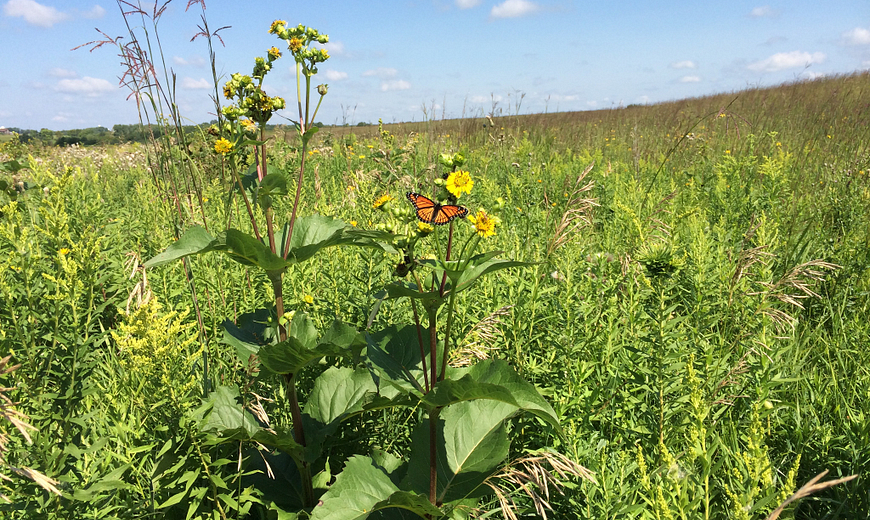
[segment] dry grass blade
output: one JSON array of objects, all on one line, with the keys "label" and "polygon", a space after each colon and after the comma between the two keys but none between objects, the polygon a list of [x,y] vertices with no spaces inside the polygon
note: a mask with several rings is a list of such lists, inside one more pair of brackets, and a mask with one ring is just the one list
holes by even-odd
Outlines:
[{"label": "dry grass blade", "polygon": [[770,291],[770,295],[781,302],[804,308],[800,300],[812,297],[821,297],[809,287],[815,283],[823,281],[826,271],[832,271],[842,268],[838,265],[820,260],[813,260],[794,267],[775,283],[763,283]]},{"label": "dry grass blade", "polygon": [[146,270],[141,264],[141,260],[138,254],[134,252],[127,253],[128,259],[125,263],[125,267],[131,270],[130,278],[133,279],[137,272],[140,272],[142,279],[134,286],[129,295],[127,300],[125,310],[127,314],[130,314],[130,307],[132,302],[136,300],[136,308],[140,308],[145,304],[149,302],[153,295],[148,283]]},{"label": "dry grass blade", "polygon": [[451,352],[450,365],[455,367],[468,366],[479,360],[488,359],[490,351],[496,350],[494,343],[503,335],[500,327],[502,323],[501,318],[509,314],[514,305],[508,305],[500,308],[485,317],[473,326],[462,342],[463,346]]},{"label": "dry grass blade", "polygon": [[828,473],[827,469],[809,481],[805,484],[773,511],[765,520],[776,520],[783,511],[789,504],[806,497],[814,493],[857,478],[858,475],[853,475],[830,481],[818,483]]},{"label": "dry grass blade", "polygon": [[[597,483],[592,472],[559,453],[546,451],[541,451],[516,459],[504,467],[501,472],[488,478],[485,482],[493,491],[497,498],[504,516],[510,520],[517,520],[516,503],[513,499],[514,494],[521,492],[531,499],[538,515],[547,520],[547,510],[554,511],[549,503],[551,488],[560,494],[564,494],[562,482],[572,478],[582,478]],[[506,485],[515,488],[509,492],[504,489]]]},{"label": "dry grass blade", "polygon": [[576,180],[564,213],[555,227],[555,232],[548,245],[547,255],[551,254],[557,249],[569,241],[574,234],[584,227],[591,225],[592,217],[592,208],[598,204],[595,198],[585,198],[584,194],[594,189],[594,179],[584,183],[586,177],[591,171],[595,162],[589,164]]},{"label": "dry grass blade", "polygon": [[[32,443],[27,430],[35,430],[37,429],[23,421],[26,415],[12,408],[15,403],[5,394],[13,388],[0,387],[0,416],[12,423],[25,438],[28,444]],[[32,480],[45,489],[58,495],[62,494],[55,486],[58,482],[33,469],[8,466],[13,472]],[[12,356],[8,355],[0,360],[0,376],[5,376],[18,369],[22,365],[7,366]],[[7,450],[8,437],[4,432],[0,432],[0,463],[6,465],[4,455]],[[0,478],[4,480],[11,480],[4,475],[0,474]]]}]

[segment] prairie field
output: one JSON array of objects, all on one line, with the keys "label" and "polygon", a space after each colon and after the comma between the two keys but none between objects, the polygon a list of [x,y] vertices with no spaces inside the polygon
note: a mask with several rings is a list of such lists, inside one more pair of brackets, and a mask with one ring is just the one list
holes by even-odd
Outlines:
[{"label": "prairie field", "polygon": [[[870,519],[870,75],[862,73],[659,104],[587,112],[514,115],[496,110],[459,119],[353,127],[268,127],[263,115],[231,114],[211,132],[158,125],[146,144],[57,147],[11,140],[0,144],[0,332],[2,404],[0,507],[3,518],[428,518]],[[443,204],[407,200],[409,190]]]}]

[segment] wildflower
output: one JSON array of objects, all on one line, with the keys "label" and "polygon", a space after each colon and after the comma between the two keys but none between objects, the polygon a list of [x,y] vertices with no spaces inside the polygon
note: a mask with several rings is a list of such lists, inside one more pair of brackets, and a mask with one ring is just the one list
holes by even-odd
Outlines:
[{"label": "wildflower", "polygon": [[418,232],[421,234],[428,234],[433,232],[435,228],[431,225],[427,223],[418,220],[417,224]]},{"label": "wildflower", "polygon": [[66,248],[62,248],[59,250],[59,254],[63,256],[69,254],[70,250],[71,249]]},{"label": "wildflower", "polygon": [[731,150],[725,150],[726,155],[727,154],[731,154]]},{"label": "wildflower", "polygon": [[329,57],[329,55],[327,49],[323,48],[321,50],[320,48],[321,60],[323,61],[327,60]]},{"label": "wildflower", "polygon": [[373,207],[376,209],[380,208],[390,201],[394,198],[388,194],[385,194],[380,197],[373,203]]},{"label": "wildflower", "polygon": [[255,122],[250,119],[244,119],[240,121],[241,125],[247,130],[251,130],[252,131],[256,129],[256,125]]},{"label": "wildflower", "polygon": [[267,51],[269,56],[270,60],[276,60],[281,57],[281,53],[279,49],[278,48],[273,46]]},{"label": "wildflower", "polygon": [[473,224],[478,235],[482,237],[487,237],[495,235],[496,219],[489,215],[483,210],[479,210],[476,215],[469,216],[468,220]]},{"label": "wildflower", "polygon": [[356,227],[358,224],[358,222],[354,220],[352,220],[348,223],[350,223],[352,227]]},{"label": "wildflower", "polygon": [[328,85],[326,84],[321,84],[317,86],[317,90],[318,92],[321,96],[325,96],[327,94],[328,90]]},{"label": "wildflower", "polygon": [[358,155],[358,158],[361,159],[365,159],[366,157],[367,156],[360,154],[362,155]]},{"label": "wildflower", "polygon": [[310,305],[314,303],[314,299],[313,298],[310,294],[306,294],[303,298],[304,302]]},{"label": "wildflower", "polygon": [[298,52],[302,47],[302,41],[299,37],[293,37],[289,40],[288,45],[290,50],[294,53]]},{"label": "wildflower", "polygon": [[276,20],[270,25],[269,33],[273,34],[277,34],[283,30],[287,22],[283,20]]},{"label": "wildflower", "polygon": [[226,139],[222,138],[217,140],[214,146],[215,151],[220,154],[225,155],[233,150],[233,144]]},{"label": "wildflower", "polygon": [[229,82],[223,86],[223,93],[226,99],[231,99],[232,97],[232,89]]},{"label": "wildflower", "polygon": [[457,198],[460,198],[463,191],[466,193],[470,193],[474,185],[474,181],[472,180],[469,172],[467,171],[458,170],[453,172],[448,176],[445,187],[451,194]]}]

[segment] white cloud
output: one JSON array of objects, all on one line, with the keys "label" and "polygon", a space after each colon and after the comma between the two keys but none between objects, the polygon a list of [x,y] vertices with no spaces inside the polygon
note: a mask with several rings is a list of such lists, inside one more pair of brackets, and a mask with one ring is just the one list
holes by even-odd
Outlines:
[{"label": "white cloud", "polygon": [[689,60],[680,61],[671,63],[670,67],[674,69],[685,69],[683,68],[693,69],[697,67],[697,66],[693,61]]},{"label": "white cloud", "polygon": [[53,68],[49,70],[48,74],[53,77],[62,78],[73,78],[77,77],[77,73],[71,70],[60,68]]},{"label": "white cloud", "polygon": [[502,3],[495,6],[491,9],[490,15],[494,18],[511,18],[520,17],[532,14],[540,9],[540,6],[528,0],[507,0]]},{"label": "white cloud", "polygon": [[809,65],[822,63],[826,58],[826,54],[819,52],[812,53],[797,51],[778,53],[762,60],[752,63],[746,67],[750,70],[760,72],[773,72],[791,68],[804,67]]},{"label": "white cloud", "polygon": [[332,41],[323,45],[323,49],[325,47],[331,56],[340,56],[345,54],[345,47],[343,43],[338,41],[332,42]]},{"label": "white cloud", "polygon": [[649,96],[645,95],[641,96],[636,99],[636,103],[641,104],[646,104],[648,103],[650,99]]},{"label": "white cloud", "polygon": [[184,89],[196,90],[203,89],[211,89],[213,85],[210,82],[203,78],[196,80],[189,77],[184,77],[180,86]]},{"label": "white cloud", "polygon": [[327,69],[324,74],[328,80],[333,81],[338,81],[342,80],[347,79],[348,75],[347,73],[330,69]]},{"label": "white cloud", "polygon": [[481,0],[455,0],[456,6],[460,9],[467,9],[475,7],[481,3]]},{"label": "white cloud", "polygon": [[592,100],[586,102],[586,105],[593,108],[598,106],[598,101]]},{"label": "white cloud", "polygon": [[411,88],[411,84],[404,80],[393,80],[381,83],[381,91],[385,92],[389,91],[398,90],[406,90]]},{"label": "white cloud", "polygon": [[374,69],[363,72],[362,76],[375,76],[381,78],[387,78],[396,76],[397,70],[393,68],[386,68],[382,67],[380,68]]},{"label": "white cloud", "polygon": [[61,114],[55,115],[57,116],[52,117],[52,121],[59,122],[65,122],[69,120],[70,119],[66,116]]},{"label": "white cloud", "polygon": [[579,95],[564,95],[554,94],[549,97],[550,101],[558,102],[571,101],[575,101],[579,99]]},{"label": "white cloud", "polygon": [[807,70],[802,73],[801,76],[806,78],[810,80],[813,80],[825,77],[826,75],[825,73],[815,72]]},{"label": "white cloud", "polygon": [[105,92],[114,90],[116,87],[106,80],[98,78],[86,77],[79,79],[64,79],[59,81],[55,88],[57,91],[76,94],[83,94],[92,97],[96,97]]},{"label": "white cloud", "polygon": [[679,82],[684,83],[696,83],[701,81],[701,77],[692,75],[688,75],[681,78],[680,78]]},{"label": "white cloud", "polygon": [[205,65],[205,60],[199,56],[195,56],[189,59],[187,59],[177,56],[173,56],[173,64],[177,66],[188,66],[201,67]]},{"label": "white cloud", "polygon": [[88,19],[98,19],[102,18],[105,14],[106,10],[99,5],[94,5],[90,10],[83,13],[82,16]]},{"label": "white cloud", "polygon": [[842,42],[846,45],[854,46],[861,45],[870,45],[870,30],[861,27],[857,27],[842,34]]},{"label": "white cloud", "polygon": [[750,12],[749,16],[754,18],[771,17],[775,17],[778,15],[778,11],[775,10],[768,5],[757,7]]},{"label": "white cloud", "polygon": [[54,8],[40,4],[33,0],[9,0],[3,7],[4,14],[11,17],[22,17],[29,24],[47,28],[51,27],[55,24],[68,19],[69,15]]}]

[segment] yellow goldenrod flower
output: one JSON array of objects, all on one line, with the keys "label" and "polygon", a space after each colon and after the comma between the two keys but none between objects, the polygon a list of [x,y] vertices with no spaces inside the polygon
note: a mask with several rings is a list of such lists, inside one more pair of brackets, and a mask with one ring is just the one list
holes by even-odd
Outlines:
[{"label": "yellow goldenrod flower", "polygon": [[469,216],[468,219],[474,226],[477,233],[482,237],[487,237],[495,235],[496,220],[491,216],[487,214],[484,210],[479,210],[476,215]]},{"label": "yellow goldenrod flower", "polygon": [[225,155],[233,150],[233,144],[226,139],[222,138],[217,140],[214,146],[215,152]]},{"label": "yellow goldenrod flower", "polygon": [[449,175],[445,184],[446,189],[454,196],[458,199],[460,198],[463,192],[470,193],[474,185],[474,183],[468,171],[457,170]]},{"label": "yellow goldenrod flower", "polygon": [[394,198],[388,194],[385,194],[380,197],[373,203],[373,207],[376,209],[380,208],[390,201]]}]

